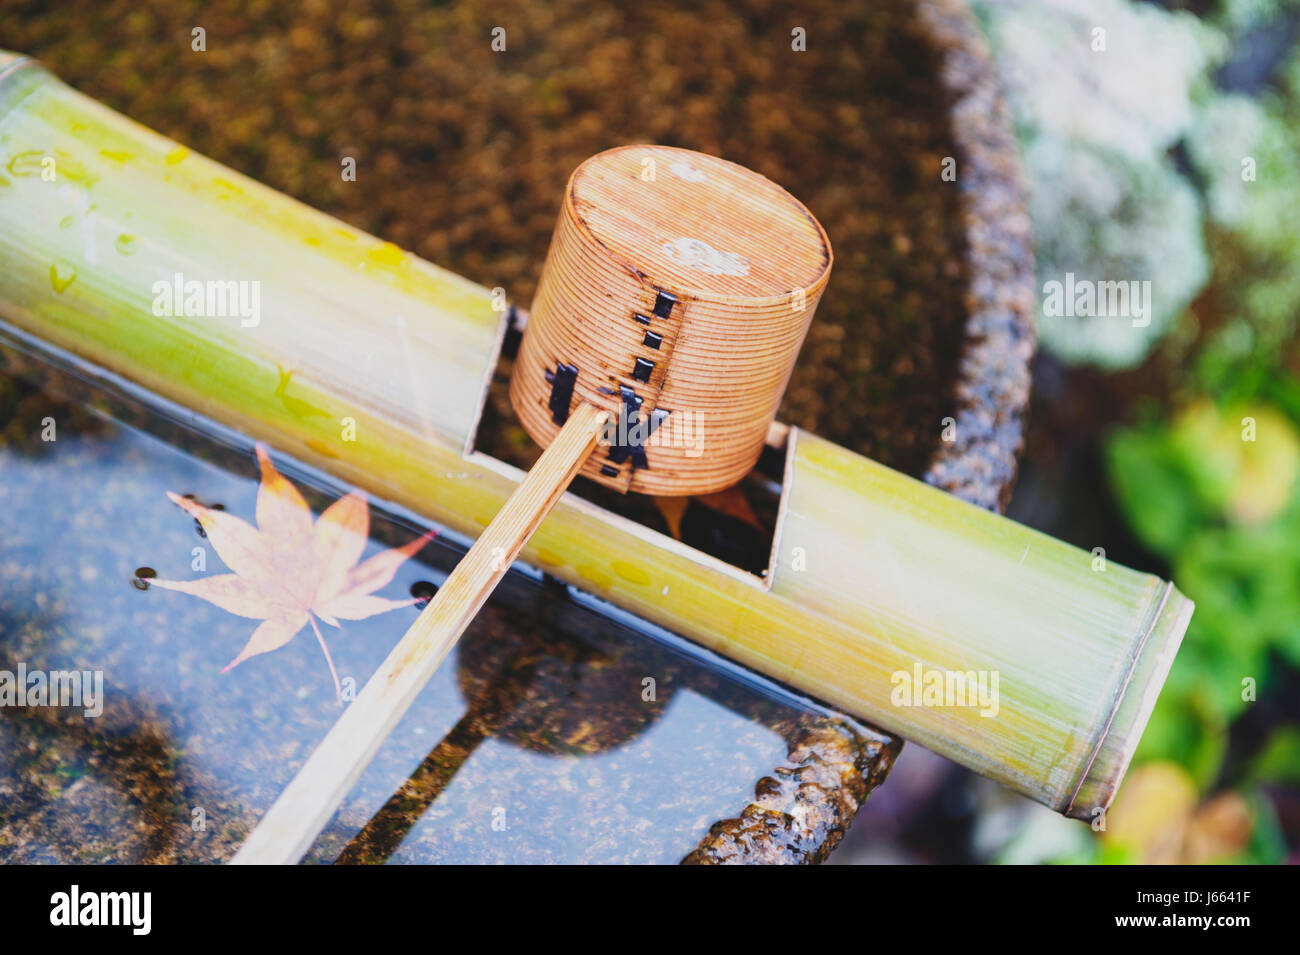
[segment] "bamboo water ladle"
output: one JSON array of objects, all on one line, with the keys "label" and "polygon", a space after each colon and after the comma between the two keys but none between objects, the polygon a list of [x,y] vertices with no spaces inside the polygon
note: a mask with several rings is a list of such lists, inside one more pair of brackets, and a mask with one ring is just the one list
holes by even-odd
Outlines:
[{"label": "bamboo water ladle", "polygon": [[571,177],[511,380],[511,401],[526,431],[546,448],[538,461],[233,858],[235,863],[291,863],[300,859],[574,477],[579,473],[618,490],[670,495],[710,494],[737,482],[756,464],[830,270],[833,256],[825,232],[803,205],[767,178],[730,162],[683,149],[630,145],[602,153],[582,164]]}]

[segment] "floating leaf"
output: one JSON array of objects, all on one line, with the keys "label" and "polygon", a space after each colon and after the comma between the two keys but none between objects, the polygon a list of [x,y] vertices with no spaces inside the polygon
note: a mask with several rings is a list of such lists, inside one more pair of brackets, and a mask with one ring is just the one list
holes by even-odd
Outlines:
[{"label": "floating leaf", "polygon": [[656,496],[652,499],[665,520],[672,538],[682,540],[681,524],[689,503],[694,501],[712,510],[738,520],[763,531],[764,526],[754,513],[743,490],[737,486],[709,494],[691,497],[679,496]]},{"label": "floating leaf", "polygon": [[690,500],[690,497],[678,496],[656,496],[652,499],[664,518],[669,530],[670,535],[677,540],[681,540],[681,523]]},{"label": "floating leaf", "polygon": [[738,484],[723,490],[695,498],[705,506],[743,522],[761,531],[764,530],[763,524],[754,513],[746,495]]},{"label": "floating leaf", "polygon": [[390,582],[401,564],[419,551],[433,535],[432,531],[401,547],[386,550],[358,564],[369,538],[369,507],[363,495],[353,492],[330,505],[313,524],[311,513],[299,491],[276,470],[262,445],[256,448],[262,472],[256,507],[256,527],[232,515],[169,492],[168,497],[198,521],[213,548],[232,573],[185,581],[153,579],[150,584],[199,597],[233,614],[263,621],[237,656],[221,671],[226,672],[246,659],[283,647],[309,622],[324,652],[338,695],[342,693],[330,652],[316,623],[317,619],[337,627],[339,619],[358,620],[417,603],[418,599],[390,600],[372,594]]}]

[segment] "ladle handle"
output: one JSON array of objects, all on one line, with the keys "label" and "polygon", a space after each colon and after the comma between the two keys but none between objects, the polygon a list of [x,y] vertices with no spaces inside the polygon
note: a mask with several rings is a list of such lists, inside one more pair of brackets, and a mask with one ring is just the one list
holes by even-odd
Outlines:
[{"label": "ladle handle", "polygon": [[606,411],[581,403],[504,505],[283,792],[233,858],[233,864],[292,864],[301,859],[380,747],[445,657],[592,452],[609,416]]}]

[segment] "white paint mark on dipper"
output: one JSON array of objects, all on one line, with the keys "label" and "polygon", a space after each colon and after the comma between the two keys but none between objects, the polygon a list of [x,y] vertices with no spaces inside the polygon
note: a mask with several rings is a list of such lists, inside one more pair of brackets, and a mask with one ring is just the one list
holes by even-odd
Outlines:
[{"label": "white paint mark on dipper", "polygon": [[705,181],[707,177],[704,172],[693,167],[688,163],[679,161],[671,164],[669,168],[671,172],[683,180],[697,183]]},{"label": "white paint mark on dipper", "polygon": [[749,274],[750,267],[747,261],[737,254],[716,249],[702,240],[683,237],[663,244],[662,251],[667,257],[684,266],[715,275],[744,276]]}]

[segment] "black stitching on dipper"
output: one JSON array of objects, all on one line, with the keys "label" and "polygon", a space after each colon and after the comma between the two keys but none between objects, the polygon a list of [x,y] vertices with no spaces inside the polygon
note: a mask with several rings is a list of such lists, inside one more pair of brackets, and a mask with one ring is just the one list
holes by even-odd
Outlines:
[{"label": "black stitching on dipper", "polygon": [[631,387],[624,385],[620,387],[621,404],[618,430],[608,452],[609,460],[620,465],[632,455],[635,468],[637,466],[638,452],[640,460],[644,461],[644,453],[639,447],[639,441],[634,445],[632,440],[640,423],[639,410],[642,404],[642,400]]},{"label": "black stitching on dipper", "polygon": [[661,318],[669,318],[673,306],[677,303],[677,299],[670,293],[663,291],[659,291],[657,295],[653,308],[653,314]]},{"label": "black stitching on dipper", "polygon": [[545,371],[546,380],[552,384],[552,388],[548,404],[554,423],[562,426],[567,420],[579,369],[572,364],[558,363],[555,372]]}]

